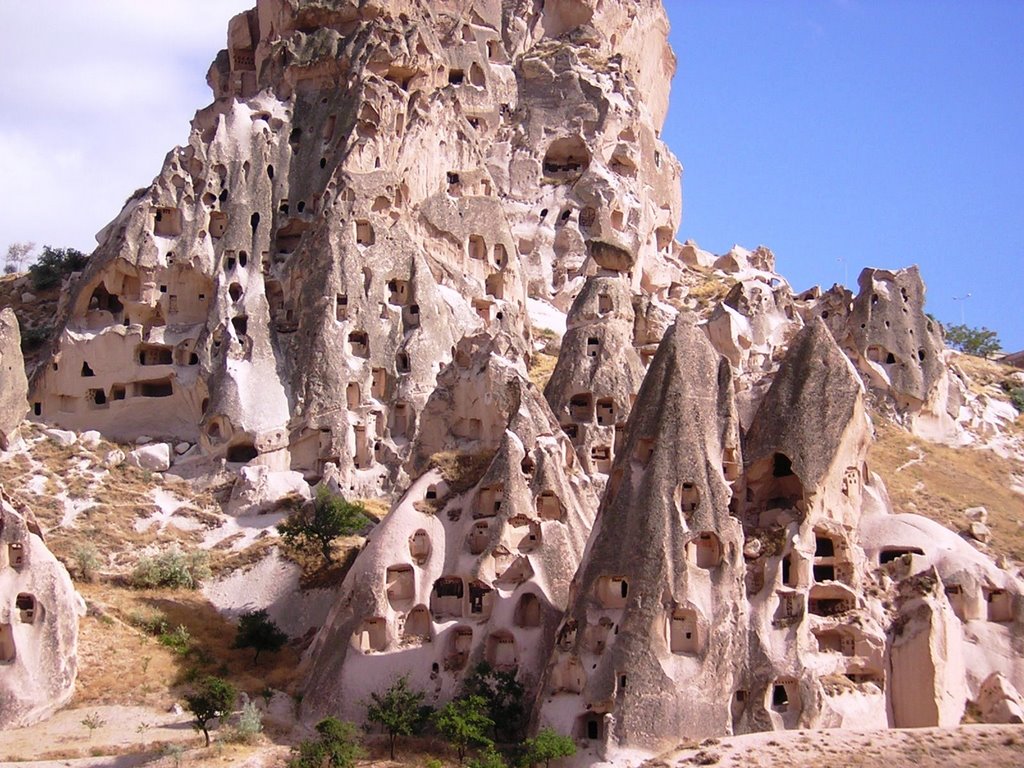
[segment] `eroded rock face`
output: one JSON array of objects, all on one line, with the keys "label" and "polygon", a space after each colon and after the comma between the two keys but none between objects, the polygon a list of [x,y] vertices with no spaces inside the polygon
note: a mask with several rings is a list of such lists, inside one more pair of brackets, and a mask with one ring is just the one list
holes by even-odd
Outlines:
[{"label": "eroded rock face", "polygon": [[520,373],[495,356],[491,344],[475,350],[460,348],[436,396],[459,400],[473,383],[492,382],[494,392],[508,392],[511,401],[493,408],[506,422],[472,438],[465,437],[462,421],[450,422],[444,451],[433,454],[435,467],[419,477],[373,533],[348,575],[332,611],[310,650],[303,714],[308,720],[331,713],[358,720],[364,716],[364,699],[405,673],[414,687],[428,692],[431,702],[442,703],[459,693],[464,675],[483,660],[500,670],[518,670],[520,680],[532,695],[549,646],[566,605],[569,583],[579,562],[591,528],[596,504],[590,481],[573,460],[572,448],[539,394]]},{"label": "eroded rock face", "polygon": [[71,298],[56,357],[35,382],[33,400],[43,419],[74,428],[96,427],[112,438],[131,439],[159,424],[159,438],[199,442],[205,455],[318,477],[330,462],[358,496],[400,490],[408,478],[401,470],[438,372],[450,362],[456,343],[465,333],[502,331],[526,354],[525,293],[568,303],[589,274],[617,275],[630,286],[666,287],[675,263],[673,234],[680,218],[679,165],[658,138],[674,59],[666,44],[667,20],[658,2],[497,3],[461,0],[439,9],[426,2],[318,3],[265,0],[230,23],[228,50],[219,55],[208,76],[217,100],[196,115],[187,145],[170,153],[157,180],[130,201],[107,230]]},{"label": "eroded rock face", "polygon": [[658,745],[667,739],[729,729],[731,692],[745,652],[741,527],[729,513],[730,481],[739,469],[739,436],[728,366],[715,355],[702,330],[680,319],[662,342],[638,396],[621,450],[616,458],[586,558],[573,582],[570,607],[560,628],[538,701],[540,723],[581,738],[598,758],[609,757],[617,746]]},{"label": "eroded rock face", "polygon": [[16,509],[0,488],[0,727],[7,728],[25,726],[43,719],[67,703],[73,693],[77,664],[78,620],[85,612],[84,602],[75,590],[67,572],[43,543],[37,526]]},{"label": "eroded rock face", "polygon": [[[208,72],[215,101],[196,115],[187,144],[170,152],[154,183],[134,196],[105,230],[85,272],[68,285],[55,353],[33,381],[32,410],[55,440],[76,441],[75,428],[150,445],[128,454],[111,450],[105,462],[237,474],[228,511],[253,515],[319,481],[348,497],[390,498],[394,507],[369,537],[304,658],[303,718],[363,716],[362,700],[404,673],[438,705],[453,697],[477,660],[516,672],[535,702],[534,721],[576,737],[582,760],[674,747],[681,738],[786,728],[951,724],[971,699],[991,712],[1011,712],[1012,690],[1024,690],[1022,584],[957,535],[920,517],[893,514],[884,486],[868,466],[867,394],[920,433],[947,434],[956,419],[990,420],[977,398],[965,407],[963,381],[949,382],[937,331],[923,313],[923,285],[916,270],[864,270],[857,297],[841,286],[794,295],[767,248],[734,248],[720,258],[673,239],[680,217],[680,166],[659,139],[673,64],[664,10],[657,0],[386,0],[263,0],[230,23],[227,45]],[[53,684],[17,712],[39,713],[67,698],[75,653],[69,627],[37,647],[68,650],[64,665],[21,651],[25,632],[50,632],[50,617],[75,615],[76,603],[61,585],[50,596],[21,570],[0,571],[0,595],[41,594],[47,622],[29,629],[0,615],[0,651],[10,648],[11,697],[31,689],[18,664],[42,665]],[[530,319],[546,312],[566,323],[559,358],[543,394],[530,382],[536,348]],[[25,412],[15,328],[0,334],[3,382],[0,440]],[[5,536],[45,564],[45,549],[5,509]]]},{"label": "eroded rock face", "polygon": [[21,349],[21,337],[17,318],[12,310],[4,309],[0,314],[0,449],[6,450],[17,439],[18,429],[28,410],[26,395],[28,387]]}]

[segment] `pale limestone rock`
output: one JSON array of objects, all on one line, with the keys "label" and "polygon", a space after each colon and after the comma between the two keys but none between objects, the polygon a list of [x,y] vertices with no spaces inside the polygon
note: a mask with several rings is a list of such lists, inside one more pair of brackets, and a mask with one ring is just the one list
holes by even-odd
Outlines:
[{"label": "pale limestone rock", "polygon": [[987,523],[988,517],[988,512],[986,508],[982,506],[972,507],[964,510],[963,515],[970,521],[974,522]]},{"label": "pale limestone rock", "polygon": [[243,466],[232,489],[231,497],[225,509],[228,513],[236,516],[258,514],[276,508],[285,498],[293,498],[301,502],[311,499],[310,489],[300,473],[289,471],[273,471],[264,466]]},{"label": "pale limestone rock", "polygon": [[627,432],[612,467],[604,503],[585,558],[572,584],[570,605],[559,631],[538,698],[540,724],[580,737],[587,760],[612,759],[621,748],[653,749],[687,736],[730,730],[730,701],[746,650],[741,526],[729,513],[730,481],[739,471],[739,436],[728,366],[715,355],[703,332],[681,318],[665,337],[637,397]]},{"label": "pale limestone rock", "polygon": [[55,429],[46,429],[43,433],[63,447],[69,447],[78,442],[78,435],[74,432],[69,430]]},{"label": "pale limestone rock", "polygon": [[1024,699],[1013,685],[1000,673],[992,673],[981,685],[975,701],[980,712],[982,721],[988,723],[1006,723],[1019,724],[1024,723]]},{"label": "pale limestone rock", "polygon": [[[468,436],[463,418],[430,423],[439,432],[422,432],[415,456],[460,456],[479,463],[475,482],[453,476],[453,489],[435,468],[423,473],[372,533],[348,575],[331,612],[307,653],[308,671],[302,705],[303,720],[313,720],[325,714],[361,719],[364,699],[398,675],[407,674],[413,687],[426,691],[432,700],[446,701],[458,693],[464,675],[483,659],[501,669],[521,669],[529,694],[535,693],[539,671],[567,601],[570,581],[584,549],[595,503],[589,481],[572,459],[573,451],[537,390],[500,355],[501,341],[480,345],[480,339],[466,339],[460,346],[431,401],[451,403],[459,414],[487,416],[488,421]],[[501,396],[484,406],[475,398],[490,391]],[[338,698],[339,685],[348,693]]]},{"label": "pale limestone rock", "polygon": [[125,453],[120,449],[113,449],[105,454],[103,461],[104,466],[110,469],[117,467],[124,463],[126,459]]},{"label": "pale limestone rock", "polygon": [[64,566],[59,563],[40,538],[37,525],[16,509],[0,488],[0,726],[4,729],[25,726],[46,718],[72,697],[77,669],[78,619],[85,614],[85,603],[75,590]]},{"label": "pale limestone rock", "polygon": [[970,523],[968,530],[969,535],[975,540],[981,543],[988,543],[991,538],[991,531],[985,523],[976,521]]},{"label": "pale limestone rock", "polygon": [[78,438],[84,446],[93,449],[99,447],[102,437],[98,431],[92,430],[87,430],[79,435]]},{"label": "pale limestone rock", "polygon": [[128,453],[126,459],[127,465],[155,472],[162,472],[168,470],[171,465],[171,449],[168,443],[157,443],[143,446]]},{"label": "pale limestone rock", "polygon": [[889,689],[893,726],[902,728],[931,726],[950,727],[960,723],[968,696],[964,667],[965,662],[960,623],[942,591],[942,583],[932,569],[917,579],[901,583],[901,604],[892,632]]},{"label": "pale limestone rock", "polygon": [[28,410],[28,404],[26,399],[28,387],[21,348],[21,339],[18,321],[13,311],[9,309],[3,309],[0,313],[0,450],[5,450],[16,442],[19,436],[19,427]]}]

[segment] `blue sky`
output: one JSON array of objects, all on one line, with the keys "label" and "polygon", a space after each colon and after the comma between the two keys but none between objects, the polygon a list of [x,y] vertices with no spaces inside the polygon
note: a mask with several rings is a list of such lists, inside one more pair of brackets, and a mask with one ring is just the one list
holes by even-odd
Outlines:
[{"label": "blue sky", "polygon": [[852,286],[863,266],[894,268],[918,263],[928,287],[927,309],[945,323],[960,323],[961,309],[968,324],[996,329],[1008,351],[1024,348],[1024,15],[1024,3],[1011,0],[813,0],[666,0],[678,62],[669,118],[663,135],[684,165],[682,239],[692,238],[708,250],[721,253],[733,244],[769,246],[777,256],[777,268],[797,289],[845,281]]},{"label": "blue sky", "polygon": [[[679,235],[720,254],[734,243],[772,247],[780,270],[798,291],[813,284],[854,283],[862,266],[896,267],[919,263],[929,288],[928,309],[942,321],[985,325],[998,331],[1007,350],[1024,349],[1024,92],[1024,0],[666,0],[679,67],[664,135],[684,165],[684,216]],[[37,0],[0,3],[5,43],[0,49],[0,96],[5,106],[0,135],[0,249],[21,239],[92,250],[95,233],[111,220],[131,191],[150,182],[170,147],[185,141],[193,112],[211,100],[204,73],[225,39],[227,20],[254,0],[91,0]]]}]

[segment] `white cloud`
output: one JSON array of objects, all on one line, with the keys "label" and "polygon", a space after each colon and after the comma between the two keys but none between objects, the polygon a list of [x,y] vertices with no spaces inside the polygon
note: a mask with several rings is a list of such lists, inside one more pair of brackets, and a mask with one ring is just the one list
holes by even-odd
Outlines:
[{"label": "white cloud", "polygon": [[10,242],[27,240],[91,250],[95,243],[93,235],[117,214],[127,195],[154,178],[168,150],[187,139],[191,116],[212,99],[204,78],[208,66],[225,42],[229,17],[254,5],[254,0],[34,0],[30,2],[4,2],[0,14],[6,41],[0,49],[0,91],[4,113],[0,129],[0,254]]}]

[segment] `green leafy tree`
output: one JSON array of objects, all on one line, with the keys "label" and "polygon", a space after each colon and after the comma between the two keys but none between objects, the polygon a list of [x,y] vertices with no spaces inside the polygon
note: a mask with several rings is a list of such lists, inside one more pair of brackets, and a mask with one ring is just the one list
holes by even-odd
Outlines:
[{"label": "green leafy tree", "polygon": [[259,656],[262,651],[267,651],[273,653],[281,649],[288,640],[288,636],[269,618],[266,609],[244,612],[240,617],[236,636],[233,647],[238,649],[245,648],[253,648],[255,652],[253,664],[257,666]]},{"label": "green leafy tree", "polygon": [[477,695],[469,695],[452,701],[447,704],[434,715],[434,725],[443,738],[456,748],[460,763],[464,761],[467,749],[471,746],[487,747],[494,745],[488,734],[494,729],[494,723],[488,714],[488,705],[486,699]]},{"label": "green leafy tree", "polygon": [[211,720],[221,717],[230,712],[233,707],[236,696],[236,691],[233,685],[224,679],[214,676],[207,676],[200,683],[196,690],[185,696],[187,707],[194,717],[194,727],[204,734],[206,746],[210,746],[209,724]]},{"label": "green leafy tree", "polygon": [[503,756],[492,746],[487,747],[474,757],[470,758],[467,764],[467,768],[507,768],[507,764]]},{"label": "green leafy tree", "polygon": [[372,693],[367,708],[367,721],[379,724],[384,731],[388,733],[390,742],[390,758],[394,761],[396,740],[398,736],[409,736],[419,734],[429,719],[433,711],[432,707],[424,704],[425,694],[421,691],[415,691],[408,687],[408,676],[401,676],[383,693]]},{"label": "green leafy tree", "polygon": [[574,755],[576,751],[576,747],[572,738],[560,734],[550,729],[542,729],[535,737],[528,739],[524,742],[523,765],[531,766],[541,763],[548,768],[551,760]]},{"label": "green leafy tree", "polygon": [[493,737],[496,742],[514,742],[520,739],[526,720],[525,689],[518,681],[514,670],[498,670],[486,662],[480,662],[466,679],[463,693],[482,697],[486,701],[488,714],[493,723]]},{"label": "green leafy tree", "polygon": [[364,753],[359,744],[356,729],[351,723],[340,721],[332,716],[320,721],[316,726],[318,739],[301,741],[289,763],[289,768],[351,768]]},{"label": "green leafy tree", "polygon": [[985,327],[980,328],[973,328],[966,325],[951,325],[944,328],[946,345],[965,353],[977,356],[986,357],[1001,350],[1001,345],[997,333]]},{"label": "green leafy tree", "polygon": [[73,248],[64,248],[56,249],[49,246],[44,246],[42,253],[34,264],[29,269],[33,286],[38,290],[44,290],[58,286],[61,282],[64,276],[84,268],[88,261],[87,255]]},{"label": "green leafy tree", "polygon": [[361,504],[348,502],[344,499],[333,495],[326,487],[321,486],[311,507],[294,514],[276,527],[285,541],[290,545],[303,549],[311,549],[318,548],[324,559],[324,565],[329,566],[333,559],[331,545],[336,538],[357,533],[370,522],[365,509]]}]

